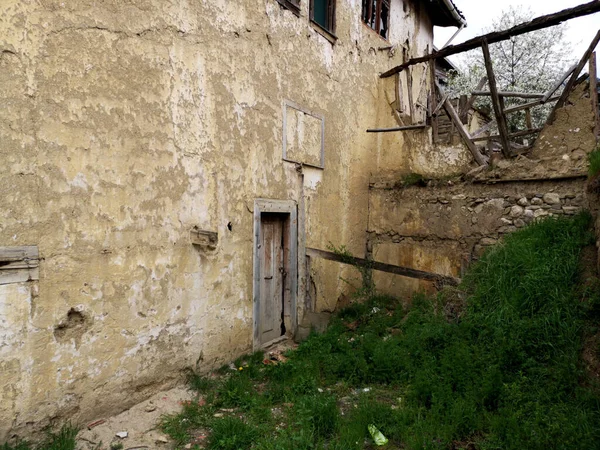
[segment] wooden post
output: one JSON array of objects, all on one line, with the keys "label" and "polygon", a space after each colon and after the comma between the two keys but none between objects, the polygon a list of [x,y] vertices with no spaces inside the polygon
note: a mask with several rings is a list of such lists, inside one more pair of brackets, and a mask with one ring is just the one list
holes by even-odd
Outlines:
[{"label": "wooden post", "polygon": [[556,115],[556,111],[563,106],[564,106],[568,98],[574,87],[579,75],[591,57],[592,53],[600,41],[600,29],[598,32],[589,47],[584,54],[577,67],[574,71],[555,106],[547,120],[547,124],[553,123]]},{"label": "wooden post", "polygon": [[415,106],[413,96],[412,70],[408,70],[407,72],[406,70],[407,85],[408,93],[408,97],[410,116],[410,124],[414,124],[415,116]]},{"label": "wooden post", "polygon": [[483,40],[482,47],[491,95],[492,102],[498,126],[500,137],[501,135],[502,152],[506,158],[510,157],[511,151],[510,143],[508,135],[508,129],[504,112],[504,105],[498,94],[498,91],[492,62],[489,50],[489,46],[487,40]]},{"label": "wooden post", "polygon": [[431,120],[432,134],[432,138],[433,144],[437,143],[439,139],[439,130],[437,116],[438,104],[437,99],[436,84],[437,82],[436,77],[435,60],[429,60],[430,74],[431,105],[432,115]]},{"label": "wooden post", "polygon": [[[450,99],[446,98],[444,104],[444,108],[464,142],[478,164],[482,166],[487,165],[487,162],[476,146],[472,141],[467,129],[465,127],[460,120],[458,114],[452,104]],[[436,86],[443,98],[444,95],[443,90],[436,82]]]},{"label": "wooden post", "polygon": [[596,52],[593,52],[590,58],[589,64],[590,84],[590,95],[592,103],[592,108],[594,109],[595,125],[594,131],[597,138],[600,137],[600,117],[598,95],[597,70],[597,65]]},{"label": "wooden post", "polygon": [[529,108],[525,110],[526,116],[526,125],[528,130],[534,129],[533,128],[531,112],[531,109]]}]

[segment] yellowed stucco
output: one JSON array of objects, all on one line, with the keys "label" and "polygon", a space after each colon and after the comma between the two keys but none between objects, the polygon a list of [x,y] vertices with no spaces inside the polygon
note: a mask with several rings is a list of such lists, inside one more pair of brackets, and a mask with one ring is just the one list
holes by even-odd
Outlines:
[{"label": "yellowed stucco", "polygon": [[[0,442],[14,433],[32,433],[54,419],[84,422],[121,411],[159,389],[177,382],[184,367],[207,369],[252,349],[253,207],[256,198],[292,200],[298,203],[299,249],[298,310],[301,319],[307,285],[303,248],[345,244],[354,255],[365,255],[369,181],[371,174],[384,170],[437,170],[444,159],[450,172],[470,161],[463,148],[436,153],[431,147],[429,132],[366,134],[366,128],[397,126],[387,94],[395,79],[379,80],[379,73],[432,47],[432,25],[421,2],[392,0],[391,39],[387,43],[361,22],[359,0],[338,0],[334,45],[308,21],[308,1],[303,1],[299,18],[273,0],[167,0],[3,0],[0,4],[0,189],[0,246],[37,245],[40,252],[40,281],[0,286]],[[302,167],[282,159],[284,102],[290,101],[325,118],[324,168]],[[354,277],[354,269],[314,259],[309,268],[318,311],[332,310],[351,288],[340,279]],[[218,245],[214,251],[190,244],[191,228],[218,232]],[[311,121],[305,139],[294,140],[296,155],[314,155],[317,128]],[[422,84],[416,70],[413,86],[416,97]]]}]

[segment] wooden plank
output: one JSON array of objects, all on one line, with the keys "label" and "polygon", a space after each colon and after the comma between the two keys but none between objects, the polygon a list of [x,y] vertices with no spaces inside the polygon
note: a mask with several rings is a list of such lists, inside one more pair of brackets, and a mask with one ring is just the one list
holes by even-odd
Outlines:
[{"label": "wooden plank", "polygon": [[500,42],[508,39],[534,31],[558,25],[568,20],[600,12],[600,0],[592,0],[594,1],[555,13],[538,17],[529,22],[522,23],[507,30],[493,32],[480,36],[474,38],[457,45],[447,47],[422,57],[414,58],[385,72],[379,76],[382,78],[386,78],[398,73],[411,66],[420,63],[445,57],[479,48],[485,40],[488,44]]},{"label": "wooden plank", "polygon": [[[534,107],[543,105],[544,104],[543,99],[541,99],[536,101],[510,107],[506,108],[504,112],[505,112],[505,114],[511,113]],[[557,96],[549,99],[548,99],[546,103],[558,100],[560,98]]]},{"label": "wooden plank", "polygon": [[311,248],[306,248],[306,255],[312,258],[320,258],[345,264],[369,268],[373,270],[399,275],[411,278],[431,281],[443,285],[450,285],[454,286],[460,284],[460,279],[404,267],[348,256],[343,256],[332,252]]},{"label": "wooden plank", "polygon": [[39,280],[39,252],[37,246],[16,246],[14,247],[0,247],[0,285],[7,284]]},{"label": "wooden plank", "polygon": [[413,97],[412,71],[408,71],[406,74],[407,84],[408,97],[410,116],[410,123],[413,124],[415,119],[415,106],[414,102]]},{"label": "wooden plank", "polygon": [[504,112],[503,100],[499,97],[496,82],[495,75],[493,71],[493,66],[489,50],[488,42],[485,39],[482,44],[482,48],[484,57],[488,80],[491,94],[491,98],[501,138],[502,152],[506,158],[510,157],[510,144],[508,134],[508,129]]},{"label": "wooden plank", "polygon": [[399,112],[401,113],[403,112],[402,91],[402,86],[401,81],[400,74],[397,74],[396,77],[395,83],[396,105],[395,109]]},{"label": "wooden plank", "polygon": [[[467,129],[462,123],[450,100],[446,99],[444,103],[444,108],[452,121],[463,141],[471,153],[478,164],[482,166],[487,165],[487,162],[483,156],[472,141]],[[436,83],[437,88],[442,96],[444,94],[443,89]]]},{"label": "wooden plank", "polygon": [[462,123],[466,125],[468,125],[468,111],[467,107],[468,99],[466,95],[461,95],[459,98],[458,109],[458,113]]},{"label": "wooden plank", "polygon": [[573,64],[568,70],[555,85],[553,85],[551,89],[546,93],[542,99],[542,104],[546,103],[560,87],[574,71],[577,67],[577,64]]},{"label": "wooden plank", "polygon": [[[471,95],[465,107],[466,109],[466,115],[473,108],[476,97],[472,95]],[[484,76],[479,82],[474,90],[478,91],[482,90],[485,85],[488,81],[486,76]]]},{"label": "wooden plank", "polygon": [[525,110],[526,116],[526,123],[528,130],[534,129],[533,128],[532,117],[530,108],[529,108]]},{"label": "wooden plank", "polygon": [[412,130],[423,129],[427,127],[426,124],[417,124],[413,125],[405,126],[389,128],[377,129],[368,129],[367,132],[370,133],[381,133],[390,132],[405,131]]},{"label": "wooden plank", "polygon": [[[577,79],[583,68],[587,65],[592,53],[600,41],[600,28],[597,33],[570,78],[554,108],[548,117],[547,124],[553,124],[557,110],[564,106],[575,85]],[[600,5],[600,0],[597,1]]]},{"label": "wooden plank", "polygon": [[[544,97],[544,94],[538,93],[525,93],[505,91],[498,91],[498,95],[501,97],[518,98],[541,99]],[[474,96],[490,96],[493,94],[489,91],[475,91],[471,93]]]},{"label": "wooden plank", "polygon": [[594,111],[595,123],[595,127],[594,129],[596,137],[600,137],[600,122],[599,103],[598,94],[597,71],[597,63],[596,52],[593,52],[590,58],[589,64],[590,82],[590,94],[592,105]]},{"label": "wooden plank", "polygon": [[[513,133],[509,135],[511,138],[516,137],[520,137],[529,135],[539,133],[544,129],[542,128],[534,128],[536,129],[531,129]],[[481,137],[476,137],[472,138],[473,143],[474,142],[490,140],[500,140],[501,137],[498,135],[491,135],[493,136]]]},{"label": "wooden plank", "polygon": [[431,118],[432,136],[432,142],[435,146],[439,139],[439,125],[437,117],[438,106],[436,86],[437,81],[436,78],[435,60],[429,60],[430,74],[430,84],[431,106],[432,114]]}]

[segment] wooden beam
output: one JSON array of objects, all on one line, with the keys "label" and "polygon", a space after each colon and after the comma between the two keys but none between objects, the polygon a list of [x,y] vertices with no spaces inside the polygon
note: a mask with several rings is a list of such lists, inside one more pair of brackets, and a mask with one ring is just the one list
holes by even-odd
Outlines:
[{"label": "wooden beam", "polygon": [[[542,99],[545,94],[535,93],[524,93],[504,91],[498,91],[498,95],[501,97],[520,98],[538,99]],[[493,94],[489,91],[475,91],[471,93],[474,96],[490,96]]]},{"label": "wooden beam", "polygon": [[517,25],[507,30],[493,32],[469,40],[463,43],[452,46],[449,46],[425,56],[412,59],[381,74],[380,78],[386,78],[400,72],[413,65],[434,59],[442,58],[472,50],[480,47],[484,40],[491,44],[503,41],[515,36],[517,36],[545,28],[558,25],[568,20],[600,12],[600,0],[595,0],[588,3],[572,8],[548,15],[538,17],[529,22]]},{"label": "wooden beam", "polygon": [[407,71],[406,73],[409,108],[410,116],[410,123],[413,124],[415,119],[415,106],[413,96],[412,71]]},{"label": "wooden beam", "polygon": [[351,256],[341,255],[332,252],[311,248],[306,248],[306,255],[312,258],[320,258],[345,264],[364,267],[374,270],[403,276],[416,279],[431,281],[443,285],[450,285],[455,286],[460,283],[460,279],[456,278],[399,266],[358,258]]},{"label": "wooden beam", "polygon": [[[588,62],[594,50],[600,41],[600,28],[577,66],[570,78],[554,108],[548,117],[547,124],[552,124],[556,116],[556,111],[565,105],[574,87],[579,75]],[[597,1],[600,5],[600,0]]]},{"label": "wooden beam", "polygon": [[411,130],[424,129],[427,127],[426,124],[414,124],[416,125],[412,125],[397,127],[390,128],[376,129],[368,129],[367,132],[370,133],[384,133],[389,132],[406,131]]},{"label": "wooden beam", "polygon": [[531,109],[529,108],[525,110],[526,116],[526,123],[528,130],[534,129],[533,128],[533,124],[532,120]]},{"label": "wooden beam", "polygon": [[[451,102],[447,97],[443,105],[446,112],[454,124],[458,132],[461,137],[476,161],[480,166],[484,166],[488,163],[473,142],[466,128],[462,123],[458,115]],[[442,96],[444,94],[443,89],[436,82],[436,86]]]},{"label": "wooden beam", "polygon": [[599,103],[598,94],[597,71],[597,63],[596,52],[593,52],[590,58],[589,64],[590,82],[590,94],[592,105],[594,111],[595,123],[594,131],[597,138],[600,137],[600,122]]},{"label": "wooden beam", "polygon": [[[473,95],[471,95],[466,105],[465,106],[466,111],[462,112],[463,113],[468,115],[468,113],[473,107],[476,97]],[[478,91],[482,90],[485,85],[488,81],[486,76],[484,76],[479,82],[474,90]]]},{"label": "wooden beam", "polygon": [[510,144],[508,134],[508,129],[505,116],[503,100],[499,96],[496,83],[495,75],[493,70],[493,66],[489,50],[488,42],[485,39],[482,44],[482,48],[484,57],[488,80],[491,94],[491,98],[501,139],[502,148],[502,152],[506,158],[510,157]]},{"label": "wooden beam", "polygon": [[435,68],[436,64],[435,60],[429,60],[430,74],[430,86],[431,106],[432,114],[431,118],[432,136],[432,142],[435,146],[439,139],[439,125],[437,117],[438,106],[436,86],[437,81],[436,78],[436,70]]},{"label": "wooden beam", "polygon": [[[525,130],[510,134],[510,138],[516,137],[520,137],[538,133],[542,131],[544,129],[542,128],[537,128],[533,129]],[[481,137],[476,137],[472,138],[472,141],[475,142],[490,140],[499,140],[501,136],[497,135],[491,135],[493,136]]]},{"label": "wooden beam", "polygon": [[[543,105],[543,99],[541,99],[536,101],[510,107],[506,108],[504,112],[505,112],[505,114],[511,113],[522,110],[527,109],[534,107]],[[555,97],[549,98],[546,103],[558,100],[560,98],[557,96]]]},{"label": "wooden beam", "polygon": [[[488,131],[489,131],[492,126],[492,122],[490,122],[488,123],[471,134],[471,140],[475,141],[473,140],[476,140],[474,139],[480,136],[484,133]],[[487,137],[484,139],[488,139]]]},{"label": "wooden beam", "polygon": [[552,96],[575,70],[576,70],[577,66],[577,64],[572,65],[568,70],[555,85],[553,85],[551,89],[546,93],[542,99],[542,103],[545,103],[549,101],[549,100]]},{"label": "wooden beam", "polygon": [[0,285],[5,284],[24,282],[35,280],[39,280],[39,254],[37,246],[22,246],[20,247],[0,247]]}]

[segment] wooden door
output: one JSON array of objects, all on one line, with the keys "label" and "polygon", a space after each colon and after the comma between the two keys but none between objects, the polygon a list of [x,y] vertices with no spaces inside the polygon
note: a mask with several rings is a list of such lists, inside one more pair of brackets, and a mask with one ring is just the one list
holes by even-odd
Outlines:
[{"label": "wooden door", "polygon": [[285,266],[284,259],[284,234],[285,216],[280,214],[262,214],[261,219],[262,232],[259,259],[260,257],[260,281],[259,318],[259,336],[260,344],[266,344],[282,336],[285,331],[283,320]]}]

